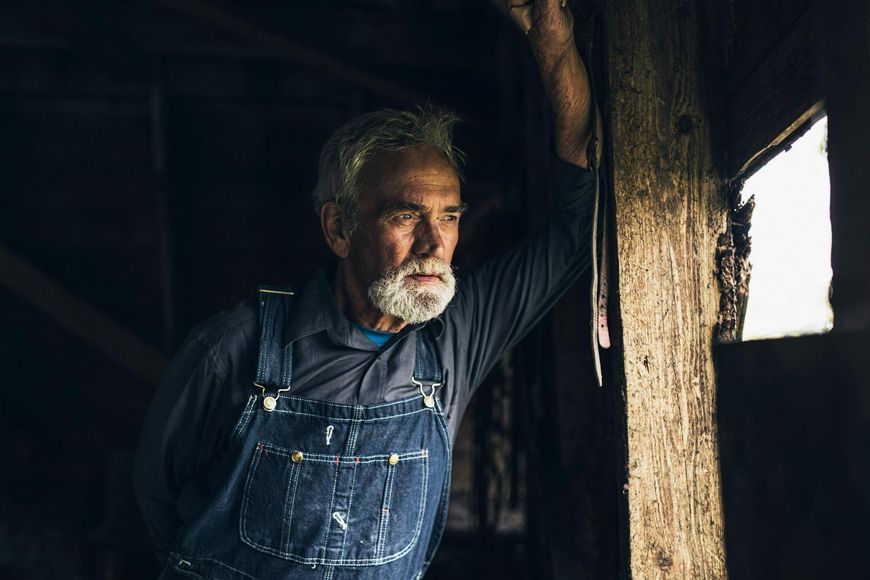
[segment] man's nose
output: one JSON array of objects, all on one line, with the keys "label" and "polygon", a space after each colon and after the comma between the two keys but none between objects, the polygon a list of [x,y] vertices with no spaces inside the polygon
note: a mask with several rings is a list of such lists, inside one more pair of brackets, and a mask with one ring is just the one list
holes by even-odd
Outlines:
[{"label": "man's nose", "polygon": [[443,258],[444,246],[444,242],[440,230],[436,221],[427,219],[423,219],[418,224],[415,233],[415,241],[413,250],[416,255],[423,255]]}]

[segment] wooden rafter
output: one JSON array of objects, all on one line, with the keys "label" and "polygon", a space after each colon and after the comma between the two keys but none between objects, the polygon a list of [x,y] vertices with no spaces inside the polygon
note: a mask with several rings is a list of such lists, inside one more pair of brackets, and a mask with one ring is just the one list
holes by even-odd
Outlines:
[{"label": "wooden rafter", "polygon": [[39,269],[15,253],[0,245],[0,283],[22,299],[34,306],[63,327],[130,372],[147,384],[157,384],[167,361],[166,356],[151,346],[115,320],[67,290]]}]

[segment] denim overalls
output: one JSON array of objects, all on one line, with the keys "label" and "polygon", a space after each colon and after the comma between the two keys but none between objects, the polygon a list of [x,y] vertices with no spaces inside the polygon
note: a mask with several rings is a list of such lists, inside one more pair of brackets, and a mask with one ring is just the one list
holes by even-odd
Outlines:
[{"label": "denim overalls", "polygon": [[420,385],[420,395],[393,402],[373,405],[336,404],[286,395],[292,384],[293,344],[285,346],[283,332],[292,307],[292,294],[282,290],[264,287],[259,294],[261,332],[255,389],[263,393],[251,395],[232,435],[233,443],[225,481],[181,534],[160,578],[245,579],[353,579],[405,580],[421,577],[436,551],[446,520],[450,482],[451,453],[446,421],[434,389],[442,382],[442,372],[430,335],[424,329],[414,333],[417,341],[414,376],[407,379]]}]

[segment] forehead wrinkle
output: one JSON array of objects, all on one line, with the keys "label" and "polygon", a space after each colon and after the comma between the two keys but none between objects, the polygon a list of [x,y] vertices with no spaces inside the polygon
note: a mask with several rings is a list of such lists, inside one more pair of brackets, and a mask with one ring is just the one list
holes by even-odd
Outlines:
[{"label": "forehead wrinkle", "polygon": [[395,189],[395,193],[405,197],[414,197],[427,194],[435,194],[439,196],[444,197],[458,193],[458,187],[451,183],[439,183],[421,179],[417,179],[408,182]]}]

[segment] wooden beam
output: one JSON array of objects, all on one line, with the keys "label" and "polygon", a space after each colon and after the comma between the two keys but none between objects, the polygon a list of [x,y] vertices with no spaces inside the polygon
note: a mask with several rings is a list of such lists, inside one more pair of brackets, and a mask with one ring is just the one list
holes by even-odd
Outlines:
[{"label": "wooden beam", "polygon": [[867,220],[870,215],[870,103],[870,4],[865,0],[839,0],[832,3],[818,3],[825,34],[826,97],[828,113],[828,158],[831,183],[831,205],[833,289],[834,331],[870,329],[870,236],[867,229]]},{"label": "wooden beam", "polygon": [[129,370],[135,376],[147,384],[154,385],[159,381],[167,361],[166,356],[105,314],[69,292],[41,271],[7,248],[0,246],[0,283],[73,334],[82,339],[110,359]]},{"label": "wooden beam", "polygon": [[609,131],[617,245],[618,308],[615,353],[623,365],[617,376],[624,391],[626,422],[626,481],[630,575],[636,580],[651,578],[693,578],[718,579],[726,577],[714,407],[716,383],[712,359],[713,332],[718,313],[719,293],[714,274],[717,238],[727,228],[722,121],[725,112],[723,79],[724,45],[719,35],[724,26],[703,10],[715,11],[715,4],[670,0],[626,0],[604,3],[609,86]]},{"label": "wooden beam", "polygon": [[389,81],[359,70],[347,63],[295,42],[246,20],[224,8],[198,0],[158,0],[161,5],[193,18],[213,28],[229,33],[269,52],[293,62],[313,67],[324,73],[398,102],[416,104],[424,101],[425,97]]},{"label": "wooden beam", "polygon": [[[822,109],[823,90],[820,71],[821,55],[814,10],[808,10],[800,15],[730,94],[728,170],[730,178],[749,169],[754,164],[762,164],[772,155],[776,154],[793,133],[819,114]],[[765,23],[757,23],[761,35]]]}]

